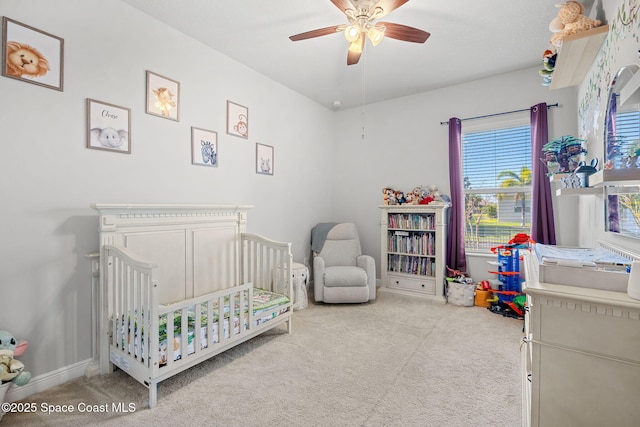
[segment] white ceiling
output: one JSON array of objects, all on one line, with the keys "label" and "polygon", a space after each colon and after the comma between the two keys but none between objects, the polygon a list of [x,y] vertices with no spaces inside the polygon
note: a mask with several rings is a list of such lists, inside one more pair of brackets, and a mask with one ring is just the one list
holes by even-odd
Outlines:
[{"label": "white ceiling", "polygon": [[[548,47],[551,34],[547,25],[558,14],[554,4],[560,0],[412,0],[385,16],[382,20],[411,26],[430,32],[432,36],[422,45],[387,38],[374,48],[368,41],[359,64],[347,66],[346,61],[348,43],[340,33],[296,42],[289,41],[288,36],[315,29],[346,23],[345,15],[328,0],[122,0],[127,3],[268,77],[332,109],[333,101],[340,101],[342,108],[350,108],[447,86],[542,64],[542,53]],[[594,0],[587,0],[582,2],[589,11]]]}]

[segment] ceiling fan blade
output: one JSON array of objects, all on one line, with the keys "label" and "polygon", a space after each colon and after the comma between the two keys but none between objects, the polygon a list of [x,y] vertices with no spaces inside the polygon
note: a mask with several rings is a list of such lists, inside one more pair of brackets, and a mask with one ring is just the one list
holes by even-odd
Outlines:
[{"label": "ceiling fan blade", "polygon": [[334,26],[313,30],[295,35],[289,36],[290,40],[295,41],[303,40],[332,34],[336,33],[344,29],[345,25],[337,25]]},{"label": "ceiling fan blade", "polygon": [[329,0],[344,13],[346,9],[353,9],[353,6],[349,0]]},{"label": "ceiling fan blade", "polygon": [[384,13],[378,17],[378,19],[386,15],[408,2],[410,0],[381,0],[373,7],[379,7],[383,9]]},{"label": "ceiling fan blade", "polygon": [[362,52],[354,52],[350,50],[348,50],[347,61],[347,65],[352,65],[357,64],[362,54]]},{"label": "ceiling fan blade", "polygon": [[385,22],[378,22],[378,24],[386,27],[384,34],[387,37],[409,42],[419,43],[423,43],[430,37],[430,33],[416,28],[400,24]]},{"label": "ceiling fan blade", "polygon": [[347,65],[352,65],[357,64],[362,54],[365,44],[365,38],[364,33],[361,33],[360,38],[356,41],[352,43],[348,50],[347,61]]}]

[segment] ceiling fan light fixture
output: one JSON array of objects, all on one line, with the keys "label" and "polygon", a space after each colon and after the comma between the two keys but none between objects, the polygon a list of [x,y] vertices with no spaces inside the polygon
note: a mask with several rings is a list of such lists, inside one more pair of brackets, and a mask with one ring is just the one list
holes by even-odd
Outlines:
[{"label": "ceiling fan light fixture", "polygon": [[348,50],[353,53],[362,53],[362,48],[363,44],[360,39],[358,39],[355,41],[350,43]]},{"label": "ceiling fan light fixture", "polygon": [[350,25],[345,28],[344,33],[346,40],[352,43],[358,40],[359,39],[361,30],[359,26],[354,24],[355,25]]},{"label": "ceiling fan light fixture", "polygon": [[373,46],[376,46],[383,40],[384,36],[385,27],[381,27],[373,26],[368,29],[367,34],[367,35]]}]

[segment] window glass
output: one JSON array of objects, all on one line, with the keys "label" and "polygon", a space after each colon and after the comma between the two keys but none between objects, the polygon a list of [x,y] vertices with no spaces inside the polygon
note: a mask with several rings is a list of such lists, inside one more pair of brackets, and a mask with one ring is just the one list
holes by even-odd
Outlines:
[{"label": "window glass", "polygon": [[517,233],[530,234],[531,222],[531,193],[532,173],[531,132],[529,124],[463,133],[463,178],[465,198],[465,248],[470,249],[486,249],[506,243]]},{"label": "window glass", "polygon": [[[616,232],[633,237],[640,238],[640,195],[634,187],[607,188],[607,201],[608,231]],[[637,106],[631,109],[622,109],[616,113],[615,145],[610,149],[615,150],[615,157],[620,164],[612,165],[617,168],[636,168],[640,167],[638,160],[640,156],[640,114],[637,110]],[[618,214],[612,216],[612,212]]]}]

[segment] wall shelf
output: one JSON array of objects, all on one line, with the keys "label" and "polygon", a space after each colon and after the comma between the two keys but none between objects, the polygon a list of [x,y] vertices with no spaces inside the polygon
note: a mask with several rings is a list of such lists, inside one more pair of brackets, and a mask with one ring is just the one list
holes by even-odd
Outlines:
[{"label": "wall shelf", "polygon": [[640,182],[640,168],[626,168],[622,169],[609,169],[601,170],[589,176],[589,186],[609,186],[631,184]]},{"label": "wall shelf", "polygon": [[557,56],[550,89],[558,89],[577,85],[581,83],[592,64],[602,44],[608,33],[609,29],[608,24],[593,28],[593,29],[570,35],[565,38]]},{"label": "wall shelf", "polygon": [[583,187],[581,188],[560,188],[556,190],[556,196],[579,196],[586,195],[603,194],[603,188],[593,187]]}]

